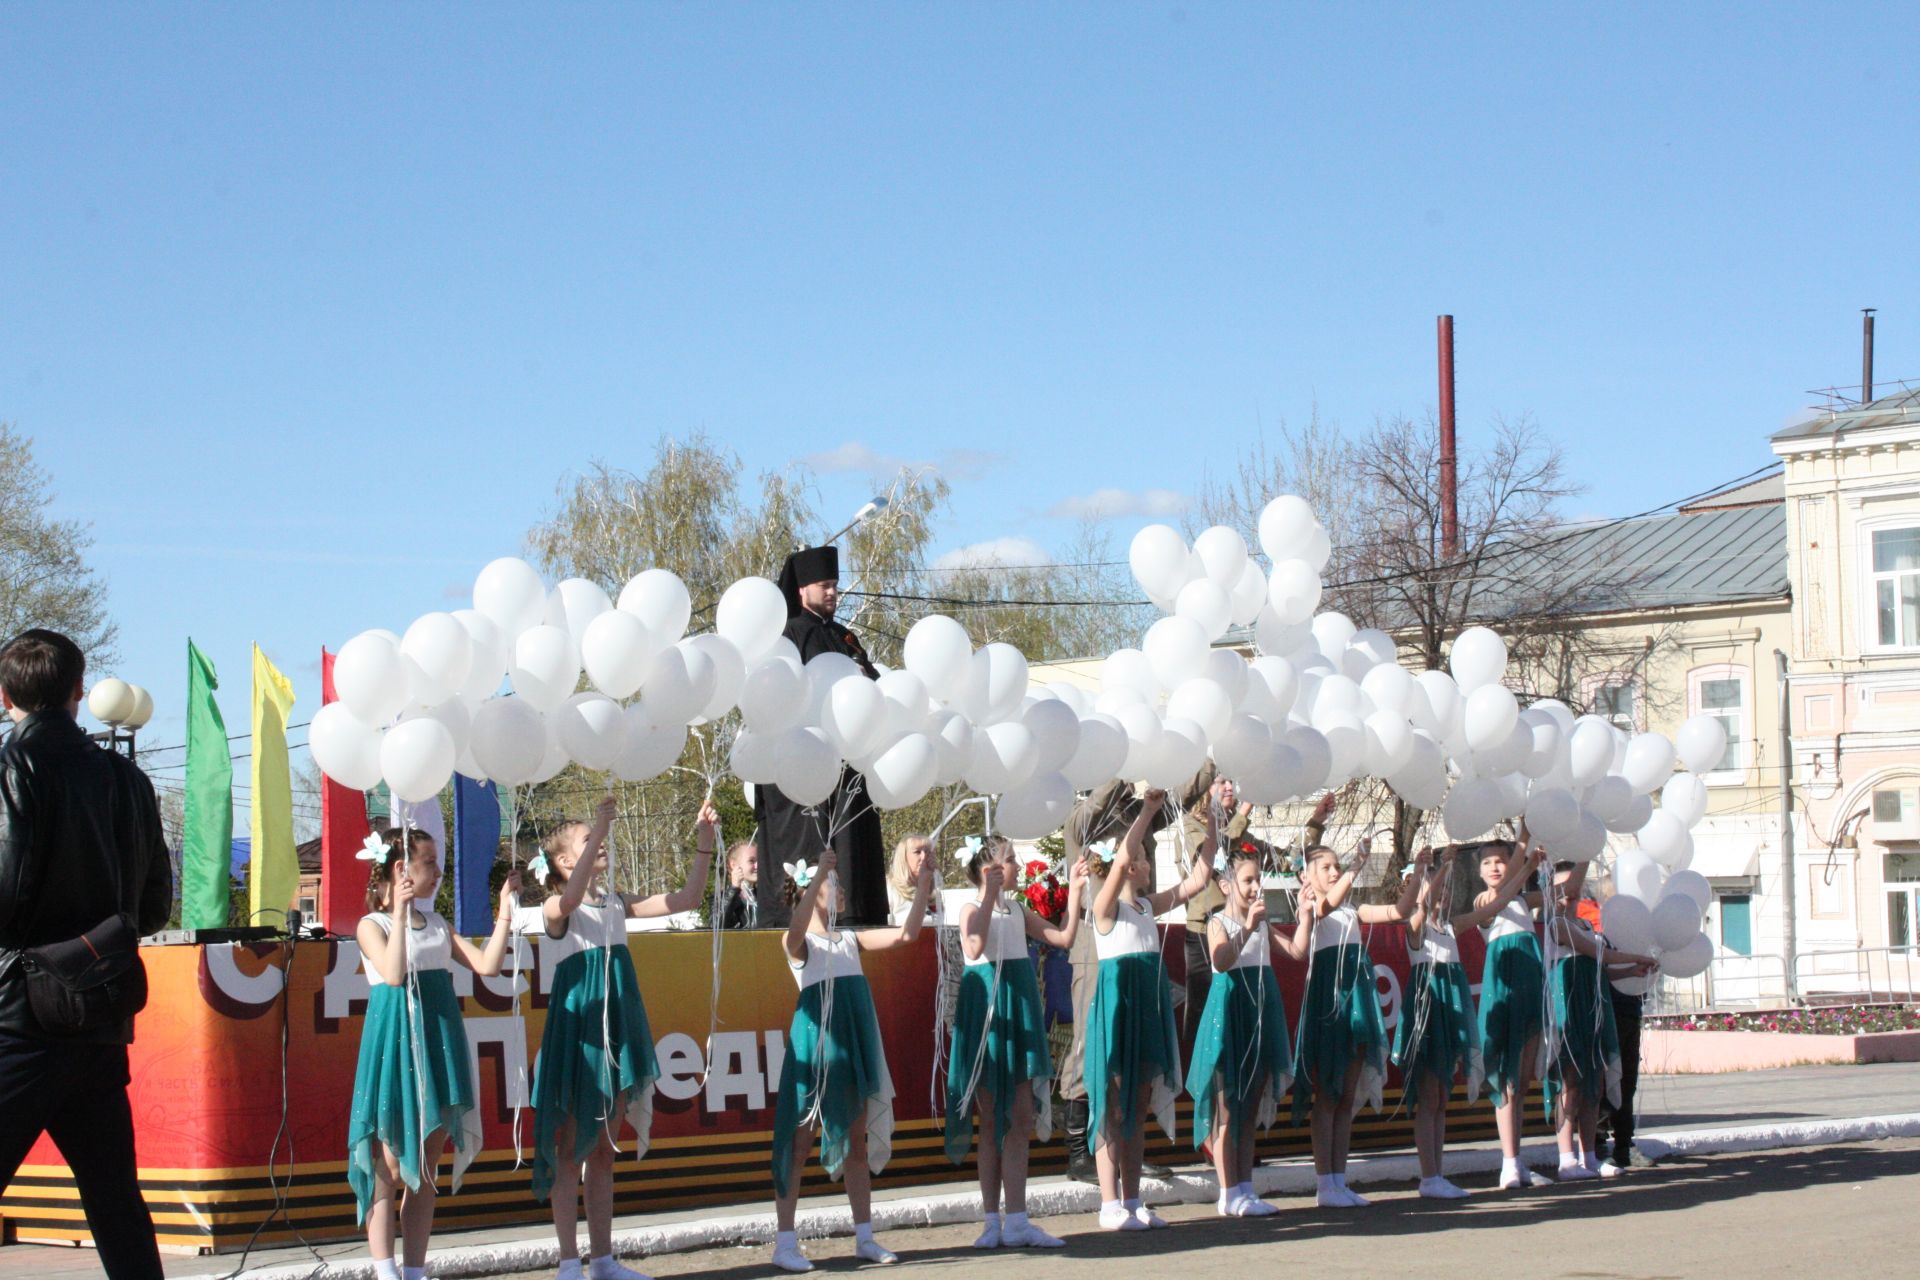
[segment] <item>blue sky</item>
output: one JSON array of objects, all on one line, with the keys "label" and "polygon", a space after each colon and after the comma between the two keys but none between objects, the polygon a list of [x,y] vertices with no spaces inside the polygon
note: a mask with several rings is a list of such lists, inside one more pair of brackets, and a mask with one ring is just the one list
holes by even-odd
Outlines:
[{"label": "blue sky", "polygon": [[823,509],[851,511],[872,487],[857,461],[869,456],[957,462],[941,549],[1007,536],[1057,546],[1072,522],[1047,513],[1097,490],[1192,492],[1261,432],[1320,413],[1351,428],[1434,404],[1433,316],[1458,316],[1460,422],[1469,447],[1494,414],[1532,413],[1566,448],[1593,514],[1651,507],[1767,462],[1764,437],[1805,403],[1804,388],[1858,381],[1858,307],[1880,306],[1882,375],[1920,374],[1920,263],[1913,252],[1920,114],[1909,58],[1920,24],[1910,7],[1073,5],[156,6],[12,5],[0,58],[0,416],[34,437],[65,514],[90,521],[123,635],[122,673],[156,690],[155,741],[179,741],[188,634],[220,665],[229,725],[245,727],[248,642],[260,641],[298,684],[297,720],[317,707],[317,648],[435,607],[551,507],[557,481],[595,458],[640,467],[657,435],[704,429],[761,470],[819,453],[856,463],[824,477]]}]

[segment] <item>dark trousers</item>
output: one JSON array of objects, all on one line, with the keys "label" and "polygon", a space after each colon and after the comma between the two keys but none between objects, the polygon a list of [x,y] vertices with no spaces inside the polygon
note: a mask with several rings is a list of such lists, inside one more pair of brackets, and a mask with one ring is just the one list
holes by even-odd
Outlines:
[{"label": "dark trousers", "polygon": [[1189,1055],[1203,1019],[1211,987],[1212,973],[1206,933],[1188,930],[1185,936],[1185,959],[1186,965],[1185,984],[1184,1033]]},{"label": "dark trousers", "polygon": [[1611,995],[1621,1055],[1622,1072],[1619,1107],[1607,1107],[1607,1127],[1611,1134],[1613,1157],[1615,1164],[1625,1164],[1630,1152],[1634,1130],[1635,1095],[1639,1070],[1642,1021],[1642,998],[1613,991]]},{"label": "dark trousers", "polygon": [[102,1268],[110,1280],[160,1280],[163,1276],[152,1220],[137,1181],[133,1129],[127,1093],[130,1078],[126,1046],[60,1043],[0,1033],[0,1186],[8,1185],[42,1131],[51,1137],[72,1170]]}]

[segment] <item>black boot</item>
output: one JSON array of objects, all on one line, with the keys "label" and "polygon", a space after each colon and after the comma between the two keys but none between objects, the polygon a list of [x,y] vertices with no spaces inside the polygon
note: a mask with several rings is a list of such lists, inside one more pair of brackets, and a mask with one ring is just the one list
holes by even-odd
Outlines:
[{"label": "black boot", "polygon": [[1088,1100],[1081,1098],[1068,1100],[1065,1128],[1068,1159],[1067,1175],[1071,1180],[1098,1184],[1097,1166],[1088,1147],[1087,1134],[1089,1118]]}]

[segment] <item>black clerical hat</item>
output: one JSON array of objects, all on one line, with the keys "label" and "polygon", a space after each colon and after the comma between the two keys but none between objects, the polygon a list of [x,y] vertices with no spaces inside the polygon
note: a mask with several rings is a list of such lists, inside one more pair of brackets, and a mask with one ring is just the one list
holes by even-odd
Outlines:
[{"label": "black clerical hat", "polygon": [[793,617],[802,612],[798,591],[803,586],[823,581],[837,580],[839,576],[838,551],[834,545],[801,549],[788,556],[778,577],[778,584],[786,599],[788,616]]}]

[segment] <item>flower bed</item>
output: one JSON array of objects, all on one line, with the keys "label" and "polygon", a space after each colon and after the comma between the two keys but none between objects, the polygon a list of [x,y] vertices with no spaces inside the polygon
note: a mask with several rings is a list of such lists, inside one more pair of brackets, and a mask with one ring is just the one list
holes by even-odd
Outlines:
[{"label": "flower bed", "polygon": [[1660,1016],[1646,1018],[1642,1040],[1642,1070],[1651,1073],[1711,1073],[1814,1064],[1878,1062],[1920,1062],[1920,1010],[1910,1006],[1880,1005]]},{"label": "flower bed", "polygon": [[1855,1035],[1920,1030],[1920,1007],[1890,1005],[1860,1005],[1729,1013],[1704,1012],[1695,1014],[1647,1017],[1645,1027],[1665,1031],[1757,1032],[1828,1035]]}]

